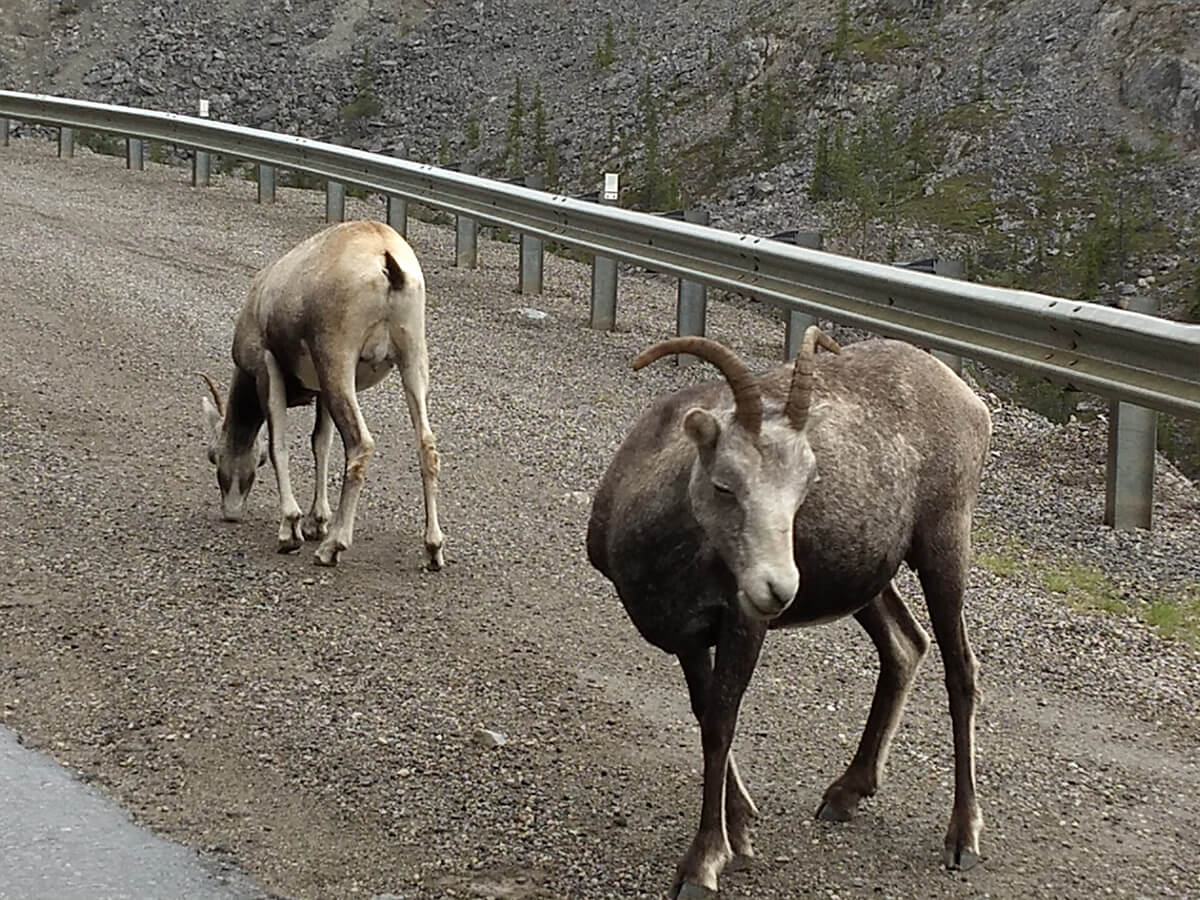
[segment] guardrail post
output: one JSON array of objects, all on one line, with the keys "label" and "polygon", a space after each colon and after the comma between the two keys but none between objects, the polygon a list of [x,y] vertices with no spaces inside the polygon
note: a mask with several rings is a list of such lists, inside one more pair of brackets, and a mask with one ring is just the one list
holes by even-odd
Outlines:
[{"label": "guardrail post", "polygon": [[[518,293],[522,295],[537,294],[542,293],[543,287],[544,254],[544,242],[542,238],[531,234],[521,233],[519,237],[519,264]],[[540,173],[535,173],[526,176],[524,183],[526,187],[542,191],[545,186],[545,177]]]},{"label": "guardrail post", "polygon": [[261,204],[276,202],[276,168],[271,165],[259,162],[257,168],[257,202]]},{"label": "guardrail post", "polygon": [[72,158],[74,154],[74,128],[64,126],[59,128],[58,147],[58,156],[61,158]]},{"label": "guardrail post", "polygon": [[145,167],[145,143],[142,139],[129,137],[126,142],[126,165],[129,170],[144,171]]},{"label": "guardrail post", "polygon": [[[682,336],[704,336],[706,332],[706,310],[707,304],[706,285],[680,278],[678,283],[677,304],[677,335]],[[708,225],[710,220],[709,212],[701,209],[688,209],[683,211],[683,221],[701,225]],[[677,362],[678,366],[688,366],[700,360],[691,354],[677,354]]]},{"label": "guardrail post", "polygon": [[456,236],[455,267],[476,268],[478,264],[477,251],[478,221],[473,218],[462,215],[456,215],[455,220]]},{"label": "guardrail post", "polygon": [[8,147],[10,143],[10,120],[6,117],[0,116],[0,146]]},{"label": "guardrail post", "polygon": [[[816,318],[810,314],[790,309],[786,311],[787,318],[785,331],[784,362],[789,361],[794,358],[800,349],[804,333],[810,325],[816,324]],[[795,231],[797,232],[787,232],[775,238],[784,240],[797,246],[819,250],[823,248],[823,235],[819,232]]]},{"label": "guardrail post", "polygon": [[[477,245],[479,226],[479,222],[474,218],[456,213],[455,220],[455,267],[476,268],[478,264]],[[474,174],[473,168],[467,164],[460,163],[447,167],[468,174]]]},{"label": "guardrail post", "polygon": [[[614,330],[616,322],[617,282],[617,264],[615,259],[595,254],[593,258],[591,311],[589,324],[591,328],[598,330]],[[598,202],[607,205],[616,205],[619,201],[619,173],[605,173],[603,189],[598,198]]]},{"label": "guardrail post", "polygon": [[[965,278],[965,264],[960,260],[936,258],[934,265],[934,274],[952,278],[961,279]],[[962,356],[933,348],[930,353],[948,366],[957,374],[961,376],[963,372],[963,361]]]},{"label": "guardrail post", "polygon": [[331,180],[326,182],[326,205],[325,222],[330,223],[341,222],[345,220],[345,200],[346,192],[344,184]]},{"label": "guardrail post", "polygon": [[[1153,495],[1158,415],[1156,411],[1133,404],[1114,400],[1110,402],[1104,524],[1119,530],[1150,529],[1152,525]],[[1131,296],[1128,309],[1154,315],[1158,310],[1158,301],[1151,296]]]},{"label": "guardrail post", "polygon": [[[204,187],[210,185],[211,157],[208,151],[197,149],[193,151],[192,182],[193,187]],[[209,114],[209,101],[202,98],[199,102],[199,116],[206,119]]]},{"label": "guardrail post", "polygon": [[408,206],[407,198],[392,195],[388,195],[386,199],[386,216],[387,224],[403,237],[407,238]]},{"label": "guardrail post", "polygon": [[[386,223],[407,240],[408,208],[408,201],[406,197],[386,195]],[[401,151],[397,148],[392,155],[403,158]]]}]

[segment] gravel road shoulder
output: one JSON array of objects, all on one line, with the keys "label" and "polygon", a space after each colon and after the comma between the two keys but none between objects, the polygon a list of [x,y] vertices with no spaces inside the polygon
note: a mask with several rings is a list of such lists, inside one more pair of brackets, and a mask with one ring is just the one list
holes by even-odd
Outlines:
[{"label": "gravel road shoulder", "polygon": [[[606,335],[586,329],[587,271],[549,257],[539,323],[518,314],[515,246],[484,241],[479,271],[452,268],[453,234],[414,221],[411,238],[429,280],[434,425],[443,455],[443,518],[450,566],[441,574],[423,571],[416,453],[397,382],[363,395],[377,446],[353,547],[338,570],[315,569],[308,554],[276,556],[272,481],[256,486],[247,520],[236,527],[219,522],[215,482],[203,456],[198,369],[226,379],[232,320],[252,272],[320,225],[323,197],[285,189],[277,206],[257,207],[252,184],[228,179],[196,192],[178,169],[130,173],[116,160],[85,155],[62,163],[48,144],[20,141],[0,154],[0,633],[0,715],[10,728],[86,777],[161,836],[228,857],[269,890],[291,897],[660,897],[694,829],[700,790],[698,736],[676,664],[639,641],[608,584],[588,567],[582,548],[589,495],[627,426],[654,393],[709,374],[663,365],[632,374],[633,353],[674,328],[671,282],[642,276],[623,280],[619,331]],[[967,615],[982,670],[978,768],[984,815],[983,864],[962,875],[942,871],[939,850],[950,806],[950,730],[937,653],[922,668],[879,796],[844,827],[811,821],[821,791],[848,761],[866,712],[877,663],[853,621],[771,638],[745,703],[736,744],[746,779],[762,810],[758,867],[723,879],[727,897],[1195,897],[1200,879],[1200,655],[1126,616],[1092,616],[1066,604],[1036,574],[1059,557],[1087,561],[1137,597],[1176,596],[1200,583],[1200,493],[1162,465],[1157,532],[1125,537],[1101,529],[1103,428],[1055,426],[991,400],[997,432],[980,514],[994,540],[1012,548],[1013,567],[975,568]],[[782,336],[775,324],[740,307],[713,303],[709,328],[760,368],[775,358]],[[294,480],[306,503],[308,416],[293,416]],[[479,726],[505,733],[508,743],[489,750],[473,740]]]}]

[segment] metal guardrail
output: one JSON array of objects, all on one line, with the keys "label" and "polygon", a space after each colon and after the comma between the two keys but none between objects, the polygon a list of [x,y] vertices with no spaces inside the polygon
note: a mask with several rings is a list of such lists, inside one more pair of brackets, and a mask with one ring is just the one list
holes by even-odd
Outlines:
[{"label": "metal guardrail", "polygon": [[0,116],[161,141],[296,170],[437,207],[480,221],[504,226],[724,290],[753,296],[791,311],[811,314],[1025,373],[1043,376],[1087,391],[1173,413],[1200,418],[1200,328],[1129,311],[1033,293],[986,286],[794,246],[755,235],[741,234],[585,201],[345,147],[201,118],[0,90]]}]

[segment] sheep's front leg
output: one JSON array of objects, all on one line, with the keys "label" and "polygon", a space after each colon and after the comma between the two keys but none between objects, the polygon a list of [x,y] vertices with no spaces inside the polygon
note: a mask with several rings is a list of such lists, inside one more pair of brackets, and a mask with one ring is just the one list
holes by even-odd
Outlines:
[{"label": "sheep's front leg", "polygon": [[315,483],[313,500],[310,512],[302,519],[301,528],[303,536],[308,541],[320,540],[327,535],[332,514],[328,498],[328,471],[333,432],[333,423],[332,418],[322,398],[318,397],[316,404],[316,412],[311,442],[315,466]]},{"label": "sheep's front leg", "polygon": [[700,825],[690,847],[677,866],[671,896],[683,900],[716,896],[719,874],[734,855],[726,825],[726,792],[732,742],[741,700],[757,662],[766,630],[765,623],[752,623],[732,611],[725,615],[718,637],[715,664],[700,723],[704,761],[704,787]]},{"label": "sheep's front leg", "polygon": [[258,389],[260,402],[267,413],[269,454],[276,475],[280,509],[280,523],[278,535],[278,552],[293,552],[299,549],[303,542],[300,525],[301,511],[292,491],[288,463],[286,424],[287,406],[285,380],[281,369],[270,351],[264,351],[264,364],[267,377],[265,386],[259,378]]},{"label": "sheep's front leg", "polygon": [[[759,813],[742,780],[733,755],[730,750],[726,775],[726,790],[725,807],[726,829],[736,864],[749,865],[755,855],[752,840],[752,827]],[[692,711],[698,722],[703,722],[713,673],[712,654],[710,648],[700,647],[678,655],[687,682]]]}]

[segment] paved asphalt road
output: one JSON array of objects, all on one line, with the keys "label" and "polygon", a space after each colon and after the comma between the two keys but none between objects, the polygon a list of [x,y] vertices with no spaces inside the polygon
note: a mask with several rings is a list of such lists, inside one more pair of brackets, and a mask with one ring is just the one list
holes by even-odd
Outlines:
[{"label": "paved asphalt road", "polygon": [[244,875],[218,860],[206,858],[191,849],[162,839],[133,823],[127,814],[65,768],[37,752],[23,747],[12,732],[0,727],[0,850],[0,900],[118,900],[123,897],[150,900],[187,897],[191,900],[243,900],[267,896]]}]

